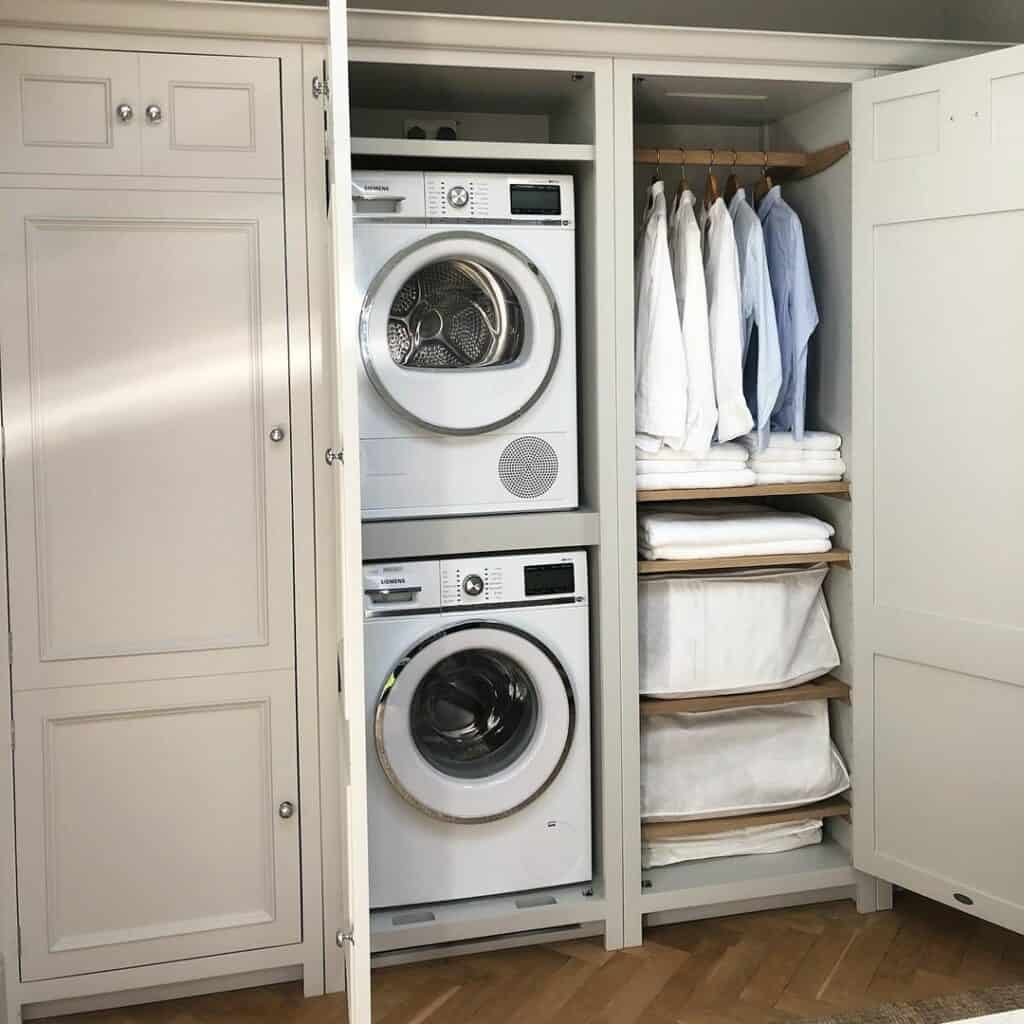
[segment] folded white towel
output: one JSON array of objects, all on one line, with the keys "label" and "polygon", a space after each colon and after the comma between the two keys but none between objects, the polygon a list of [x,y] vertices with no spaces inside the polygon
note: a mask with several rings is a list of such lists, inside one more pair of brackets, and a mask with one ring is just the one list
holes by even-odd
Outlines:
[{"label": "folded white towel", "polygon": [[753,826],[737,830],[681,839],[644,839],[642,846],[642,868],[647,869],[684,862],[721,857],[783,852],[823,842],[823,825],[821,819],[808,819],[804,821],[763,826]]},{"label": "folded white towel", "polygon": [[747,468],[738,468],[731,471],[709,472],[688,472],[636,473],[636,487],[637,491],[736,487],[751,486],[756,482],[755,474]]},{"label": "folded white towel", "polygon": [[837,474],[841,477],[846,471],[846,466],[843,460],[838,457],[827,459],[807,461],[793,461],[771,460],[760,457],[752,459],[749,465],[751,469],[758,473],[766,473],[787,475],[820,474]]},{"label": "folded white towel", "polygon": [[[744,463],[728,460],[682,460],[674,461],[650,459],[636,459],[636,473],[655,473],[694,474],[732,472],[742,471],[748,468]],[[808,471],[822,471],[817,465],[808,468]],[[824,469],[832,469],[832,463],[828,463]]]},{"label": "folded white towel", "polygon": [[[837,451],[841,448],[842,440],[841,435],[820,431],[813,431],[807,430],[802,440],[796,440],[790,432],[772,432],[769,436],[766,449],[783,448],[790,450],[813,451]],[[739,439],[751,452],[759,452],[756,433],[751,433]],[[760,454],[764,453],[764,449],[760,449]]]},{"label": "folded white towel", "polygon": [[699,508],[661,512],[644,512],[638,518],[638,534],[642,543],[651,548],[666,546],[758,543],[795,540],[830,540],[835,531],[831,525],[810,515],[781,511],[760,505],[722,501],[701,503]]},{"label": "folded white towel", "polygon": [[769,485],[807,483],[814,483],[837,482],[843,478],[843,473],[839,472],[834,473],[814,474],[809,473],[791,474],[769,473],[756,472],[755,475],[756,483],[760,485]]},{"label": "folded white towel", "polygon": [[829,451],[818,449],[802,450],[784,447],[771,447],[751,453],[751,462],[760,460],[815,463],[842,457],[839,449]]},{"label": "folded white towel", "polygon": [[714,543],[703,545],[663,545],[654,548],[640,543],[639,552],[643,560],[663,560],[684,561],[690,559],[721,558],[750,556],[824,553],[832,549],[832,541],[813,538],[782,540],[764,542]]},{"label": "folded white towel", "polygon": [[671,462],[680,461],[732,461],[744,463],[748,460],[748,451],[742,444],[731,442],[712,445],[707,451],[700,451],[683,449],[677,450],[667,447],[662,447],[652,450],[646,446],[640,446],[638,437],[637,459]]}]

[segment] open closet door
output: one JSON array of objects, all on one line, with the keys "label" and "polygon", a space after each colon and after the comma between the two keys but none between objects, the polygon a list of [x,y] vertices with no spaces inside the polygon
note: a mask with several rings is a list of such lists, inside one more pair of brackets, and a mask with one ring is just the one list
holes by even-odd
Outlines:
[{"label": "open closet door", "polygon": [[854,160],[854,556],[856,604],[854,850],[858,869],[1024,933],[1024,798],[1024,482],[1021,427],[1024,372],[1024,219],[1024,46],[859,83],[854,88],[853,150]]},{"label": "open closet door", "polygon": [[341,619],[339,729],[339,749],[343,777],[341,814],[347,926],[338,931],[337,940],[344,952],[349,1024],[370,1024],[371,991],[366,763],[365,744],[361,520],[358,409],[356,386],[358,351],[356,340],[352,274],[353,270],[349,110],[347,90],[347,36],[345,0],[330,0],[330,47],[328,60],[330,167],[329,199],[333,260],[334,356],[341,452],[328,452],[336,471],[339,524],[337,593]]}]

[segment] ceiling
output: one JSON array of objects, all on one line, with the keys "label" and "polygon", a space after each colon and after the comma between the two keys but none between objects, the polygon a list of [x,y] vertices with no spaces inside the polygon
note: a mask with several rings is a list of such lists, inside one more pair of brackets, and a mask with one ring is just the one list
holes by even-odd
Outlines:
[{"label": "ceiling", "polygon": [[636,116],[640,123],[684,124],[695,125],[704,124],[756,126],[774,122],[849,88],[841,83],[785,82],[776,81],[710,78],[681,78],[649,76],[635,81],[634,91]]}]

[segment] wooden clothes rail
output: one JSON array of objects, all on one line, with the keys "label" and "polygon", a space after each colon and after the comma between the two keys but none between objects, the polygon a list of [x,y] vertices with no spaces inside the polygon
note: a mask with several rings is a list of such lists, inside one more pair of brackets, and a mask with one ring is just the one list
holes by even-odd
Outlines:
[{"label": "wooden clothes rail", "polygon": [[832,166],[850,152],[850,142],[843,142],[812,152],[784,151],[737,151],[730,147],[719,149],[675,147],[637,148],[633,157],[636,163],[666,166],[713,166],[722,168],[745,167],[767,168],[779,177],[791,179],[805,178],[821,172]]}]

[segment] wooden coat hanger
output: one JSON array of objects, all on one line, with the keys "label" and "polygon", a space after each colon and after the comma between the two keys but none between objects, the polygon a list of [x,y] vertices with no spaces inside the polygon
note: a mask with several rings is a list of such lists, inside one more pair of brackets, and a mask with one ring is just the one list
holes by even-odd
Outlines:
[{"label": "wooden coat hanger", "polygon": [[680,146],[680,176],[673,204],[673,211],[678,209],[682,196],[690,187],[686,173],[686,150]]},{"label": "wooden coat hanger", "polygon": [[731,166],[731,172],[726,182],[724,194],[724,200],[728,206],[738,190],[739,185],[735,170],[738,154],[734,147],[733,152],[733,158]]},{"label": "wooden coat hanger", "polygon": [[716,154],[715,150],[711,150],[710,158],[705,186],[704,204],[705,209],[709,209],[720,196],[718,182],[713,170]]},{"label": "wooden coat hanger", "polygon": [[756,185],[754,191],[755,201],[759,204],[773,187],[773,182],[771,177],[768,172],[768,154],[765,150],[763,154],[763,166],[761,178]]}]

